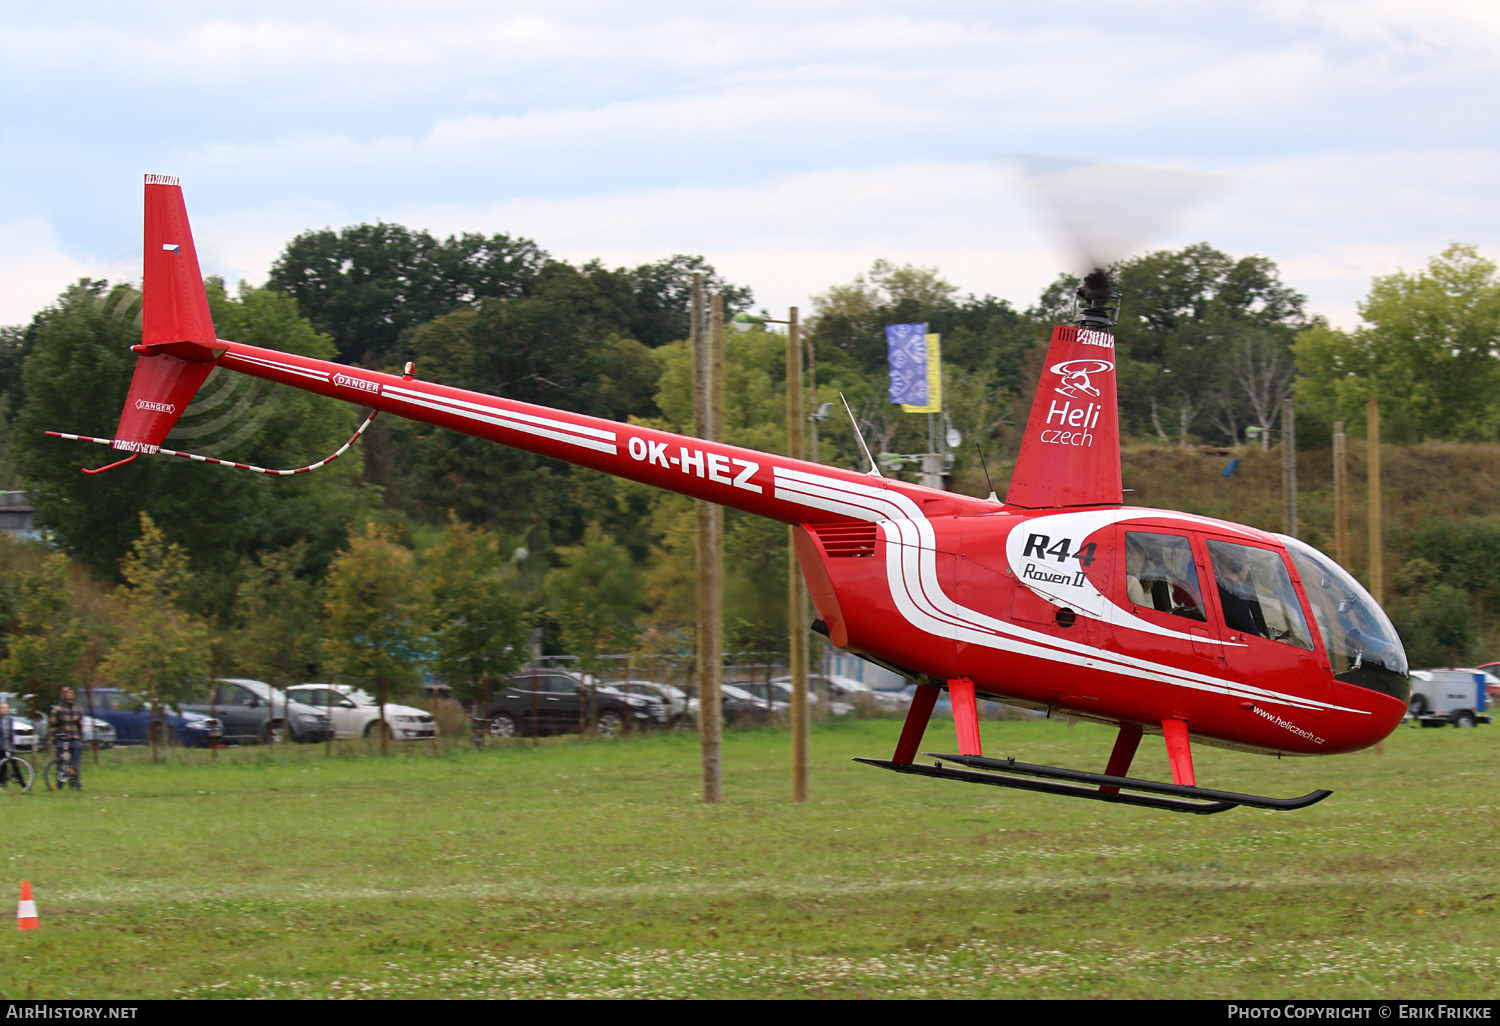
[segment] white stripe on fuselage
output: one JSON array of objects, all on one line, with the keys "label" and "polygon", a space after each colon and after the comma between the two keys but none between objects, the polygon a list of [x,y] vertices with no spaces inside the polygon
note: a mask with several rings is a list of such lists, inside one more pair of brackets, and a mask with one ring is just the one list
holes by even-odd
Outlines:
[{"label": "white stripe on fuselage", "polygon": [[223,360],[232,362],[238,360],[258,367],[270,369],[292,374],[326,383],[329,379],[329,373],[325,371],[317,371],[291,364],[236,352],[229,352],[224,355]]},{"label": "white stripe on fuselage", "polygon": [[[990,617],[960,605],[943,591],[937,575],[935,537],[932,526],[916,503],[898,491],[776,466],[774,470],[775,498],[879,524],[888,543],[885,561],[889,591],[904,619],[920,630],[938,637],[1064,664],[1159,681],[1181,687],[1298,708],[1364,712],[1161,664],[1058,638]],[[1166,515],[1142,513],[1141,518]]]},{"label": "white stripe on fuselage", "polygon": [[385,385],[382,392],[389,398],[472,421],[476,421],[618,456],[614,432],[506,409],[390,385]]}]

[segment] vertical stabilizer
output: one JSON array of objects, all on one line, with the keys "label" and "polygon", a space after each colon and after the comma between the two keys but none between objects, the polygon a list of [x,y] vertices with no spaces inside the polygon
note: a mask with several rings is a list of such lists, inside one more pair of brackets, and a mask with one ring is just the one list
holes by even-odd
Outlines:
[{"label": "vertical stabilizer", "polygon": [[143,305],[143,344],[149,346],[186,341],[209,345],[216,339],[181,188],[177,178],[163,175],[145,175],[145,198]]},{"label": "vertical stabilizer", "polygon": [[1089,505],[1119,505],[1123,501],[1116,388],[1114,339],[1111,333],[1093,328],[1055,327],[1005,503],[1032,509]]},{"label": "vertical stabilizer", "polygon": [[145,208],[142,344],[135,349],[140,353],[124,409],[112,445],[122,451],[154,453],[214,366],[223,348],[215,348],[216,338],[180,184],[174,176],[146,175]]}]

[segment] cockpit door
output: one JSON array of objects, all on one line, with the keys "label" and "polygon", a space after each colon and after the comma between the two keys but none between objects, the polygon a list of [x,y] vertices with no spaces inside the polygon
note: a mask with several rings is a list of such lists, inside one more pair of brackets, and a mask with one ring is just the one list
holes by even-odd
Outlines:
[{"label": "cockpit door", "polygon": [[[1145,525],[1124,524],[1117,526],[1115,572],[1110,583],[1110,599],[1118,609],[1110,647],[1119,652],[1213,678],[1222,678],[1226,670],[1218,628],[1204,594],[1210,580],[1203,554],[1188,531]],[[1223,694],[1210,690],[1195,693],[1198,698],[1219,703]]]},{"label": "cockpit door", "polygon": [[[1329,691],[1328,677],[1318,653],[1288,561],[1281,550],[1245,544],[1241,541],[1209,537],[1204,539],[1213,575],[1213,594],[1224,639],[1229,671],[1244,683],[1273,692],[1326,698]],[[1302,711],[1316,717],[1329,715],[1329,709]]]}]

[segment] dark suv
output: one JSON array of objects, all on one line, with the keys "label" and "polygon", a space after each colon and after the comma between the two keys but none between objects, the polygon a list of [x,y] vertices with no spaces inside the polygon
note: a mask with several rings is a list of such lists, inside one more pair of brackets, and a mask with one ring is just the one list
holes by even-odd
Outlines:
[{"label": "dark suv", "polygon": [[523,671],[504,681],[498,692],[493,693],[488,713],[489,734],[496,737],[513,737],[578,731],[581,726],[595,726],[601,735],[614,736],[628,728],[637,730],[667,724],[669,718],[666,703],[641,696],[627,695],[598,690],[580,674],[554,669],[537,668]]}]

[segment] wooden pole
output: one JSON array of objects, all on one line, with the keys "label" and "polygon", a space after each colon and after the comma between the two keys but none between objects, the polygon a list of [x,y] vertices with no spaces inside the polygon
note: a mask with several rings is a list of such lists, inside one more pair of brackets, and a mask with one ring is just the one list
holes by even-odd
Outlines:
[{"label": "wooden pole", "polygon": [[1382,534],[1380,433],[1378,399],[1374,394],[1368,398],[1368,410],[1367,414],[1369,539],[1370,551],[1369,583],[1370,591],[1378,604],[1383,604],[1383,541]]},{"label": "wooden pole", "polygon": [[[807,598],[796,552],[796,526],[789,526],[788,531],[788,614],[790,672],[792,688],[791,716],[792,766],[792,802],[801,803],[808,801],[809,731],[807,635],[808,631]],[[791,307],[788,320],[786,384],[787,398],[787,454],[794,459],[803,459],[803,425],[804,421],[801,341],[798,307]]]},{"label": "wooden pole", "polygon": [[[697,646],[696,659],[699,682],[699,721],[702,768],[702,798],[705,803],[722,802],[722,596],[721,559],[722,509],[704,500],[695,500],[697,523],[696,549],[697,569]],[[694,372],[694,434],[707,439],[717,439],[721,430],[722,382],[714,379],[722,376],[723,313],[721,296],[712,297],[709,331],[704,333],[702,277],[695,272],[692,292]]]},{"label": "wooden pole", "polygon": [[1349,565],[1348,483],[1347,439],[1343,420],[1334,423],[1333,447],[1334,473],[1335,537],[1335,558],[1340,565],[1347,569]]},{"label": "wooden pole", "polygon": [[484,716],[481,726],[483,733],[483,739],[482,744],[486,743],[489,730],[491,701],[490,678],[489,671],[486,667],[483,676],[484,702],[483,706]]},{"label": "wooden pole", "polygon": [[[95,728],[92,732],[92,744],[93,764],[97,767],[99,763],[98,748],[98,731],[97,724]],[[87,714],[92,720],[93,717],[92,694],[92,687],[87,687],[83,689],[85,694]]]},{"label": "wooden pole", "polygon": [[332,705],[334,676],[330,671],[328,682],[328,687],[326,691],[325,707],[327,716],[327,732],[325,738],[325,759],[331,757],[332,743],[334,736],[334,731],[332,717]]},{"label": "wooden pole", "polygon": [[[209,679],[210,691],[210,718],[217,720],[217,705],[216,701],[217,695],[215,679],[211,672]],[[216,761],[218,744],[214,732],[210,730],[209,744],[211,755],[211,761]]]},{"label": "wooden pole", "polygon": [[1281,416],[1282,430],[1284,517],[1284,534],[1294,538],[1298,537],[1295,420],[1292,399],[1283,399]]},{"label": "wooden pole", "polygon": [[158,744],[157,733],[158,713],[156,689],[156,678],[153,673],[149,678],[149,701],[151,712],[149,723],[149,731],[151,740],[153,765],[158,762]]},{"label": "wooden pole", "polygon": [[379,676],[379,722],[380,752],[383,757],[388,755],[389,734],[386,721],[386,675],[382,672]]}]

